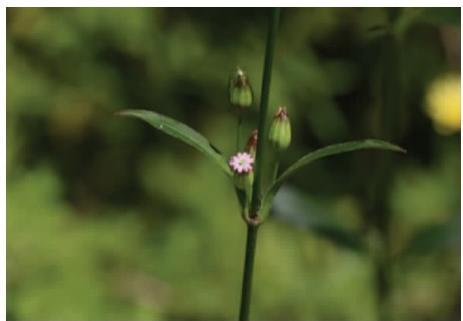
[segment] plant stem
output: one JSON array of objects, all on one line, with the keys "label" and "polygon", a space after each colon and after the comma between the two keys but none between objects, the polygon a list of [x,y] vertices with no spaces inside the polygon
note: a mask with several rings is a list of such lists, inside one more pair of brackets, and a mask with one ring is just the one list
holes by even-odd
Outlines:
[{"label": "plant stem", "polygon": [[267,136],[267,128],[266,124],[268,105],[273,59],[280,14],[280,8],[273,8],[272,15],[270,22],[267,40],[262,85],[260,107],[258,130],[258,138],[256,151],[255,176],[253,187],[252,199],[250,213],[252,215],[257,215],[260,205],[261,200],[262,170],[262,162],[265,145],[265,140]]},{"label": "plant stem", "polygon": [[389,311],[390,289],[390,267],[388,263],[379,261],[381,262],[375,262],[376,266],[376,284],[378,295],[378,321],[386,321],[391,320],[391,314]]},{"label": "plant stem", "polygon": [[273,161],[274,163],[272,171],[272,176],[271,180],[272,182],[276,179],[278,175],[279,165],[279,160],[281,156],[281,152],[277,151],[276,150],[273,154],[272,152]]},{"label": "plant stem", "polygon": [[247,224],[247,236],[241,298],[239,321],[249,321],[249,315],[254,261],[258,228],[258,213],[261,201],[262,161],[265,143],[266,133],[266,125],[268,105],[273,59],[280,13],[280,8],[273,8],[271,17],[269,23],[269,28],[266,45],[264,68],[262,82],[258,131],[258,136],[256,152],[255,173],[255,177],[252,188],[252,194],[249,217]]},{"label": "plant stem", "polygon": [[236,151],[239,151],[240,149],[240,136],[242,121],[242,112],[241,109],[238,113],[237,122],[237,128],[236,145]]},{"label": "plant stem", "polygon": [[256,245],[258,226],[256,225],[248,224],[247,231],[246,249],[244,266],[244,270],[242,286],[242,292],[240,310],[239,321],[247,321],[249,318],[249,314],[251,294],[253,272],[254,260]]}]

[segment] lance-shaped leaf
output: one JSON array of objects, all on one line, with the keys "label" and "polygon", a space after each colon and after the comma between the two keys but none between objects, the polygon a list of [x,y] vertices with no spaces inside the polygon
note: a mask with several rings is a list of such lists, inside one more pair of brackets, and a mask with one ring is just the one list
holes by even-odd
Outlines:
[{"label": "lance-shaped leaf", "polygon": [[400,152],[405,152],[405,150],[398,146],[384,141],[373,139],[367,139],[367,140],[347,142],[338,144],[330,145],[317,150],[306,155],[301,158],[283,172],[272,184],[264,195],[263,207],[262,211],[266,213],[271,205],[274,196],[283,183],[292,175],[300,169],[316,160],[330,156],[353,151],[365,149],[379,149]]},{"label": "lance-shaped leaf", "polygon": [[175,138],[176,138],[200,151],[220,167],[227,175],[231,176],[232,174],[227,162],[217,149],[202,135],[190,127],[173,119],[155,112],[146,110],[126,110],[117,113],[117,115],[132,117],[141,119],[157,129]]}]

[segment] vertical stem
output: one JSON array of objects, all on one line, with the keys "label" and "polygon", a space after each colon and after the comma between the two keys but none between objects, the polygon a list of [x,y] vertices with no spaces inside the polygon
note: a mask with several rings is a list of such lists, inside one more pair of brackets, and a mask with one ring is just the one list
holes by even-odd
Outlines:
[{"label": "vertical stem", "polygon": [[242,111],[240,110],[238,111],[237,124],[237,128],[236,145],[236,151],[240,150],[240,136],[242,121]]},{"label": "vertical stem", "polygon": [[267,127],[266,124],[271,78],[273,59],[280,14],[280,8],[273,8],[272,15],[270,22],[267,40],[262,84],[259,119],[258,130],[258,137],[256,152],[255,173],[250,214],[256,216],[260,206],[261,197],[262,169],[262,161],[265,143]]},{"label": "vertical stem", "polygon": [[239,321],[247,321],[249,318],[250,301],[251,297],[252,282],[254,261],[255,252],[257,236],[258,226],[250,224],[248,224],[247,231],[246,249],[244,266],[244,270],[242,286],[242,292],[240,310]]},{"label": "vertical stem", "polygon": [[391,320],[391,314],[389,310],[390,290],[390,283],[389,272],[390,266],[386,263],[380,262],[376,262],[376,283],[378,295],[378,321],[387,321]]},{"label": "vertical stem", "polygon": [[[375,225],[380,233],[382,246],[381,248],[382,256],[377,260],[376,273],[377,278],[376,287],[378,299],[378,312],[379,320],[384,321],[390,320],[394,318],[394,311],[391,300],[392,283],[393,281],[392,269],[394,262],[392,261],[390,244],[391,240],[391,211],[390,204],[386,202],[387,196],[391,194],[391,190],[394,176],[394,170],[391,155],[386,155],[379,159],[377,168],[378,174],[374,201]],[[400,140],[403,130],[404,109],[403,106],[403,79],[402,56],[400,44],[397,37],[393,34],[386,38],[384,38],[380,44],[381,55],[378,57],[379,61],[379,71],[378,75],[379,87],[380,111],[379,136],[387,140],[394,141]],[[391,9],[390,16],[391,24],[396,14],[395,9]]]},{"label": "vertical stem", "polygon": [[256,245],[258,226],[258,213],[260,206],[261,199],[262,161],[266,135],[266,124],[270,87],[273,59],[280,13],[280,8],[273,8],[271,18],[269,24],[269,29],[267,38],[261,95],[258,131],[258,138],[256,152],[255,177],[252,189],[252,195],[250,209],[250,221],[247,222],[247,231],[246,250],[243,276],[241,300],[239,321],[249,321],[249,316],[254,260]]}]

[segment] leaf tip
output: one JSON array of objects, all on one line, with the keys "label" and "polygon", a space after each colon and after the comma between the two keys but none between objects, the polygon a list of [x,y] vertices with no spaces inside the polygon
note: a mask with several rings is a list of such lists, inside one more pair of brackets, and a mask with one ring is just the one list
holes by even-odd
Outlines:
[{"label": "leaf tip", "polygon": [[113,116],[132,116],[131,114],[131,110],[120,110],[122,111],[117,111],[113,113]]},{"label": "leaf tip", "polygon": [[399,152],[405,154],[407,153],[407,150],[397,145],[386,141],[375,139],[367,139],[366,142],[374,145],[384,149],[388,149],[392,151]]},{"label": "leaf tip", "polygon": [[398,151],[404,154],[407,154],[409,152],[407,150],[399,146],[396,147],[398,147]]},{"label": "leaf tip", "polygon": [[392,150],[400,153],[407,154],[407,150],[399,146],[394,144],[390,144],[391,151]]}]

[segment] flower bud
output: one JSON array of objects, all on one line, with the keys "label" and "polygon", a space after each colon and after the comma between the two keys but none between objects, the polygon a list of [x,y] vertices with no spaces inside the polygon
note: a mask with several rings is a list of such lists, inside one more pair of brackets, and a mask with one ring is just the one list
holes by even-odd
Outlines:
[{"label": "flower bud", "polygon": [[286,149],[290,145],[291,139],[291,127],[287,112],[286,107],[279,107],[277,112],[275,115],[270,128],[269,135],[269,139],[271,144],[275,149],[277,151],[281,151]]},{"label": "flower bud", "polygon": [[247,76],[245,72],[242,69],[238,68],[237,69],[230,79],[229,88],[229,100],[231,105],[235,107],[242,108],[246,108],[251,106],[253,101],[253,94],[251,86]]},{"label": "flower bud", "polygon": [[256,152],[257,143],[258,135],[258,131],[259,130],[255,129],[251,132],[251,135],[249,136],[245,150],[254,158],[255,158]]}]

